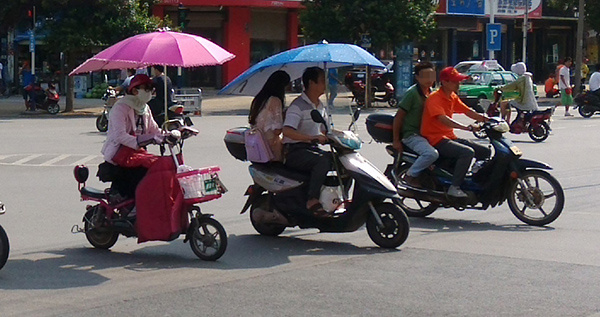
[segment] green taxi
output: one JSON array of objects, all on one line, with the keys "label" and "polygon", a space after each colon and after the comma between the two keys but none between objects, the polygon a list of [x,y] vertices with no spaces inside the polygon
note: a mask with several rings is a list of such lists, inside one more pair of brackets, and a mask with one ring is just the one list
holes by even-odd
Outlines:
[{"label": "green taxi", "polygon": [[[478,104],[480,99],[494,99],[494,90],[512,82],[518,78],[518,75],[510,71],[493,71],[477,70],[475,71],[470,71],[466,74],[471,77],[460,83],[458,94],[461,100],[470,107],[478,111],[480,110]],[[516,97],[517,93],[514,92],[504,94],[504,99],[510,99]],[[537,89],[534,84],[534,92],[537,96]]]}]

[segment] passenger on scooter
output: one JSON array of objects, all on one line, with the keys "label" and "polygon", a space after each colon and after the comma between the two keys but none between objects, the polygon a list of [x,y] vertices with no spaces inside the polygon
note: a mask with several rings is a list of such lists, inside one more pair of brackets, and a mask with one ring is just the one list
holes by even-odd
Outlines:
[{"label": "passenger on scooter", "polygon": [[152,81],[147,75],[139,74],[131,80],[126,96],[118,100],[113,106],[109,114],[109,124],[106,141],[101,151],[106,162],[100,165],[98,173],[102,181],[102,175],[110,175],[112,182],[111,195],[120,194],[119,199],[126,197],[131,198],[135,196],[135,188],[157,157],[145,151],[145,145],[162,141],[162,134],[152,115],[147,103],[151,99],[153,86]]},{"label": "passenger on scooter", "polygon": [[326,179],[327,174],[331,167],[332,163],[331,153],[321,150],[316,143],[325,144],[329,139],[324,135],[325,129],[321,123],[317,123],[312,120],[311,112],[314,108],[319,111],[328,125],[328,118],[326,109],[319,97],[324,94],[326,86],[324,69],[316,67],[310,67],[305,70],[302,77],[304,92],[292,102],[286,111],[283,127],[283,138],[285,158],[283,163],[290,168],[311,173],[306,208],[319,217],[328,217],[328,213],[323,208],[319,201],[321,187]]},{"label": "passenger on scooter", "polygon": [[500,105],[502,118],[508,122],[510,122],[511,114],[511,106],[523,111],[534,111],[539,110],[538,104],[535,98],[535,95],[533,87],[532,74],[527,71],[526,64],[522,62],[518,62],[511,66],[511,71],[519,75],[518,79],[500,88],[503,93],[510,92],[518,92],[516,99],[503,101]]},{"label": "passenger on scooter", "polygon": [[279,70],[270,75],[260,92],[256,95],[251,104],[249,118],[249,122],[252,128],[256,128],[261,131],[263,137],[269,146],[273,154],[273,161],[283,161],[283,147],[281,135],[283,124],[283,110],[285,102],[285,88],[290,82],[290,76],[284,71]]},{"label": "passenger on scooter", "polygon": [[477,125],[464,125],[452,119],[453,113],[462,113],[479,122],[487,121],[488,118],[474,111],[464,104],[456,94],[462,80],[469,77],[461,74],[452,67],[446,67],[440,73],[441,88],[429,96],[425,103],[421,128],[421,133],[438,152],[440,156],[456,159],[456,164],[454,169],[452,183],[447,192],[449,196],[464,198],[468,195],[459,188],[462,183],[474,157],[478,160],[488,159],[491,153],[490,148],[465,139],[459,139],[453,132],[454,128],[469,131],[480,129]]},{"label": "passenger on scooter", "polygon": [[437,160],[439,155],[436,149],[430,145],[426,138],[420,135],[420,130],[425,100],[429,97],[432,87],[436,80],[436,76],[434,65],[429,62],[422,62],[415,65],[414,70],[415,76],[417,83],[408,89],[399,104],[398,110],[393,121],[393,146],[400,154],[403,149],[403,143],[419,155],[416,161],[411,166],[403,177],[403,181],[409,185],[415,187],[422,187],[418,178],[419,174]]},{"label": "passenger on scooter", "polygon": [[114,89],[117,95],[124,94],[125,94],[127,90],[132,78],[135,76],[137,70],[130,68],[128,70],[127,68],[127,73],[128,77],[123,81],[123,83]]}]

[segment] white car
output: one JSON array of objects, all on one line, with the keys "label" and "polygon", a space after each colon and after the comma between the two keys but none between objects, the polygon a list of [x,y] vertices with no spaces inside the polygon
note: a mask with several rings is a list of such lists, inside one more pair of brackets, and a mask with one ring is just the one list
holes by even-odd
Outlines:
[{"label": "white car", "polygon": [[470,71],[481,70],[483,71],[487,70],[494,71],[506,71],[496,60],[485,60],[483,61],[463,61],[458,63],[453,67],[460,73],[465,74]]}]

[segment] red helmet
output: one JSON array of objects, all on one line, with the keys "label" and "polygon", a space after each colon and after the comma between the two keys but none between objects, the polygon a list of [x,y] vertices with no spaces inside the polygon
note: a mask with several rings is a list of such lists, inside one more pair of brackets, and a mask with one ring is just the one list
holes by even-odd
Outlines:
[{"label": "red helmet", "polygon": [[153,86],[153,83],[149,76],[148,76],[144,74],[139,74],[134,76],[131,80],[129,85],[127,89],[127,93],[131,94],[132,89],[137,87],[141,85],[145,85],[150,88],[154,87]]}]

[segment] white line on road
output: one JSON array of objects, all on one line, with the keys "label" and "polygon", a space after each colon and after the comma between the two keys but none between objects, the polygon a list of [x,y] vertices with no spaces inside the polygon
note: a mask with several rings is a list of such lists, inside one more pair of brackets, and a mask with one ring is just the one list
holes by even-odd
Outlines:
[{"label": "white line on road", "polygon": [[77,161],[70,165],[79,165],[84,164],[93,159],[99,156],[97,155],[89,155]]},{"label": "white line on road", "polygon": [[35,155],[30,155],[24,158],[19,160],[12,163],[12,165],[19,165],[27,162],[42,156],[43,154],[33,154]]},{"label": "white line on road", "polygon": [[55,163],[66,158],[70,156],[71,155],[66,154],[62,154],[39,165],[42,166],[50,166]]}]

